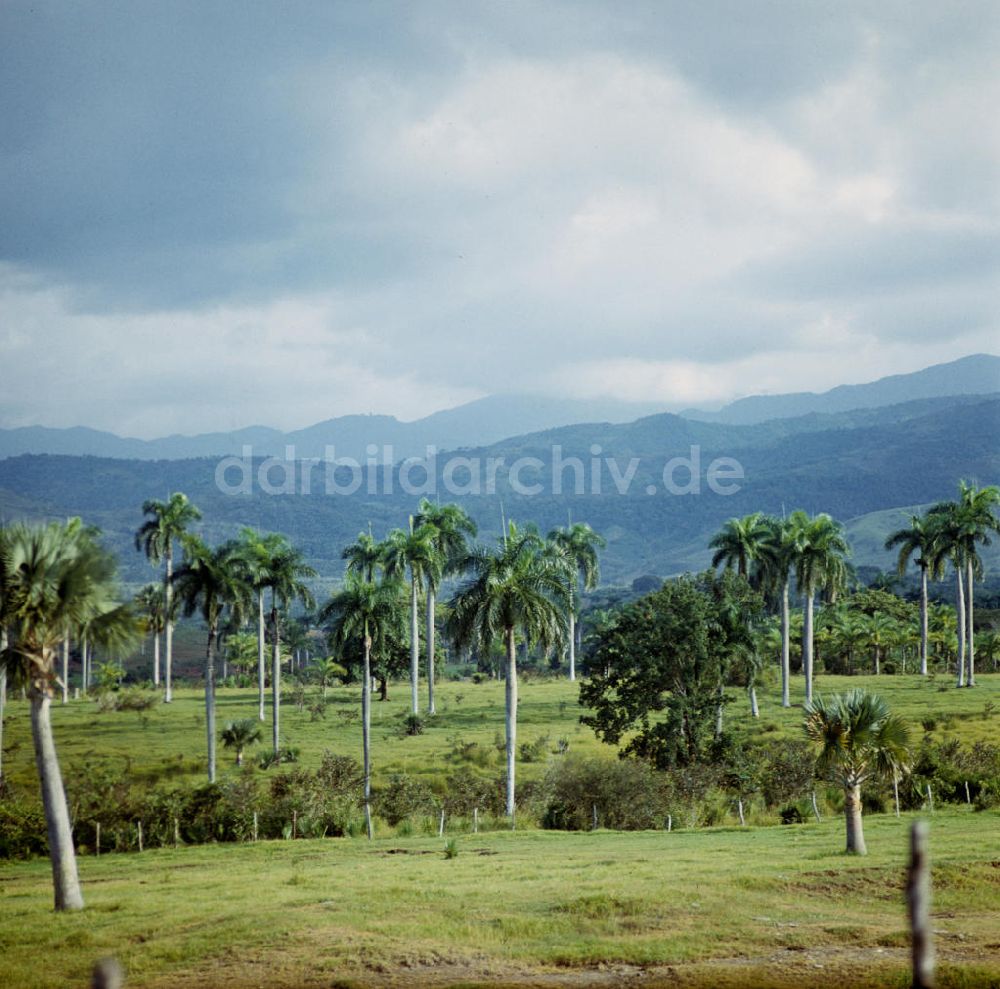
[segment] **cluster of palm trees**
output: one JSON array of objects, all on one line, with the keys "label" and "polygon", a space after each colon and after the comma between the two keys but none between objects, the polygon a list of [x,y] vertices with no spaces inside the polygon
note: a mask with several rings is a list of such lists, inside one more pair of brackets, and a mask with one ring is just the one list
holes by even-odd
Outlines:
[{"label": "cluster of palm trees", "polygon": [[927,674],[929,608],[928,603],[928,583],[930,579],[942,579],[949,564],[955,575],[957,623],[957,686],[975,686],[974,580],[982,576],[983,568],[977,547],[991,544],[992,536],[1000,533],[1000,519],[995,512],[1000,502],[1000,488],[994,486],[978,487],[963,480],[959,484],[959,499],[934,504],[925,514],[911,516],[910,525],[890,534],[885,543],[887,549],[898,548],[898,570],[902,575],[911,561],[918,567],[921,579],[921,672]]}]

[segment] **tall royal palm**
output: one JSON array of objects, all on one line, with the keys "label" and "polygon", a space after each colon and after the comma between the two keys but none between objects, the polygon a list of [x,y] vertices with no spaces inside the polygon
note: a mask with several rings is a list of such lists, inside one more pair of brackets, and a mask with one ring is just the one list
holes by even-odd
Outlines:
[{"label": "tall royal palm", "polygon": [[247,578],[256,595],[257,643],[258,720],[265,721],[265,697],[266,675],[265,655],[266,635],[265,610],[265,594],[269,572],[270,561],[284,544],[284,537],[276,533],[262,534],[251,527],[244,527],[240,533],[240,555],[246,570]]},{"label": "tall royal palm", "polygon": [[467,538],[475,538],[478,527],[468,514],[457,504],[440,505],[425,498],[420,502],[414,523],[418,531],[424,531],[428,533],[436,554],[435,565],[425,571],[426,597],[426,632],[425,636],[428,677],[428,709],[431,714],[436,713],[434,698],[435,620],[435,604],[441,578],[456,571],[465,555]]},{"label": "tall royal palm", "polygon": [[723,565],[730,568],[735,565],[739,576],[749,578],[751,565],[759,558],[763,545],[772,537],[772,529],[768,518],[759,511],[740,518],[730,518],[709,543],[709,548],[716,550],[712,560],[712,567]]},{"label": "tall royal palm", "polygon": [[[164,633],[167,623],[166,599],[163,586],[156,584],[147,584],[136,594],[135,603],[144,620],[146,631],[153,639],[153,684],[159,686],[161,682],[161,661],[160,636]],[[176,600],[172,598],[170,621],[176,621]]]},{"label": "tall royal palm", "polygon": [[118,603],[115,562],[88,532],[74,521],[39,526],[15,525],[4,531],[0,543],[0,625],[9,629],[9,638],[0,656],[0,667],[11,676],[12,681],[28,687],[35,758],[47,828],[56,910],[75,910],[83,907],[66,798],[51,727],[50,710],[57,682],[56,657],[67,628],[88,627],[90,640],[110,649],[123,648],[139,638],[139,625],[126,606]]},{"label": "tall royal palm", "polygon": [[478,547],[467,555],[464,568],[471,576],[453,599],[449,626],[458,647],[474,644],[487,653],[497,639],[502,639],[506,653],[505,725],[506,731],[506,813],[513,818],[515,807],[515,766],[517,711],[516,641],[518,633],[546,648],[556,646],[565,635],[570,602],[564,564],[545,550],[545,543],[534,528],[521,529],[512,521],[504,537],[494,549]]},{"label": "tall royal palm", "polygon": [[205,680],[205,695],[208,771],[209,782],[214,782],[216,775],[215,686],[215,660],[221,623],[224,612],[236,613],[239,619],[249,608],[252,594],[237,542],[229,542],[210,549],[197,537],[187,536],[184,541],[184,562],[173,578],[179,600],[187,616],[199,611],[207,626]]},{"label": "tall royal palm", "polygon": [[941,503],[931,508],[929,514],[943,519],[944,541],[950,545],[955,566],[964,570],[965,595],[965,621],[960,636],[960,655],[962,650],[961,643],[964,638],[967,661],[967,673],[964,677],[960,656],[959,685],[975,686],[974,639],[974,579],[981,573],[982,565],[978,553],[978,544],[990,545],[994,534],[1000,533],[1000,522],[994,510],[1000,502],[1000,489],[993,485],[981,488],[960,480],[958,501]]},{"label": "tall royal palm", "polygon": [[269,543],[269,554],[264,562],[262,583],[270,592],[270,602],[271,606],[269,620],[272,636],[272,740],[276,758],[280,758],[281,643],[282,619],[297,600],[307,608],[315,607],[315,602],[306,581],[316,577],[318,572],[305,562],[302,552],[289,544],[285,537],[279,536]]},{"label": "tall royal palm", "polygon": [[920,617],[920,674],[926,676],[928,672],[928,580],[934,569],[934,529],[927,517],[912,515],[909,526],[893,531],[885,541],[885,549],[898,549],[897,566],[898,573],[903,576],[911,559],[919,569],[921,578]]},{"label": "tall royal palm", "polygon": [[401,579],[409,573],[410,608],[411,714],[419,713],[419,699],[418,692],[419,668],[418,594],[421,583],[427,576],[436,585],[441,575],[443,560],[434,542],[432,531],[427,527],[414,528],[412,518],[409,531],[398,529],[392,530],[386,540],[384,557],[386,574],[392,578]]},{"label": "tall royal palm", "polygon": [[591,590],[596,587],[600,577],[598,550],[606,545],[606,540],[586,523],[575,523],[563,528],[552,529],[548,538],[565,556],[571,575],[569,590],[568,623],[568,640],[569,680],[576,681],[576,630],[577,610],[581,591]]},{"label": "tall royal palm", "polygon": [[833,591],[843,584],[847,572],[846,559],[850,548],[842,533],[841,525],[824,512],[812,517],[799,509],[789,516],[790,545],[796,576],[797,588],[804,598],[803,646],[802,653],[806,703],[811,702],[813,693],[814,636],[814,607],[816,594],[823,589]]},{"label": "tall royal palm", "polygon": [[794,561],[794,546],[791,525],[787,520],[764,516],[763,520],[765,532],[755,547],[751,575],[753,583],[768,597],[777,596],[780,601],[780,663],[782,683],[782,707],[790,707],[791,616],[790,607],[790,584]]},{"label": "tall royal palm", "polygon": [[143,515],[150,516],[134,535],[136,548],[143,551],[151,563],[159,563],[161,559],[165,561],[164,584],[165,607],[168,617],[165,629],[164,654],[164,703],[172,702],[172,645],[173,623],[169,616],[172,610],[173,545],[184,536],[191,524],[202,517],[198,508],[191,503],[185,494],[175,491],[166,502],[153,499],[145,501],[142,507]]},{"label": "tall royal palm", "polygon": [[371,702],[371,661],[373,650],[379,650],[394,637],[401,636],[405,607],[401,582],[393,579],[370,580],[349,572],[344,587],[320,610],[319,621],[329,627],[331,643],[341,654],[360,643],[363,651],[362,690],[362,731],[364,786],[363,790],[364,808],[368,838],[373,837],[370,806],[371,788],[371,747],[370,742]]}]

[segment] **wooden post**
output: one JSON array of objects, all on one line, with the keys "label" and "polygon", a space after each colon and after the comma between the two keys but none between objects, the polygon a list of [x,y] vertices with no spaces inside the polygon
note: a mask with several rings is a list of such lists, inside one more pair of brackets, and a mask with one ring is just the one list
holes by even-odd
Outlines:
[{"label": "wooden post", "polygon": [[443,808],[440,813],[439,825],[439,829],[438,836],[442,837],[444,833],[445,821],[445,812]]},{"label": "wooden post", "polygon": [[253,829],[252,834],[254,843],[258,842],[258,812],[254,810],[253,817]]},{"label": "wooden post", "polygon": [[667,831],[669,834],[672,830],[672,815],[668,813],[667,820]]},{"label": "wooden post", "polygon": [[124,974],[121,966],[115,958],[105,958],[96,963],[93,971],[91,983],[91,989],[121,989],[124,985]]},{"label": "wooden post", "polygon": [[478,807],[475,807],[473,813],[473,832],[474,834],[478,833]]},{"label": "wooden post", "polygon": [[816,794],[814,789],[811,795],[811,800],[812,806],[817,822],[821,821],[821,816],[818,807],[817,799]]},{"label": "wooden post", "polygon": [[926,821],[915,821],[911,829],[911,851],[906,892],[911,932],[912,960],[912,989],[933,989],[935,959],[930,917],[930,902],[931,884],[929,858],[927,844],[929,826]]},{"label": "wooden post", "polygon": [[741,796],[737,803],[738,814],[741,826],[746,826],[743,803]]},{"label": "wooden post", "polygon": [[95,848],[96,856],[100,858],[101,850],[101,826],[100,822],[96,822],[96,829]]},{"label": "wooden post", "polygon": [[143,850],[143,834],[142,823],[140,819],[137,823],[137,831],[138,851],[141,853]]}]

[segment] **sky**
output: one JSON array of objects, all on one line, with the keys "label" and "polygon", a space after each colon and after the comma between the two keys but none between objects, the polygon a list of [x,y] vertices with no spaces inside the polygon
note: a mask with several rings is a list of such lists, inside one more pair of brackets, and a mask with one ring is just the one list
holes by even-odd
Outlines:
[{"label": "sky", "polygon": [[0,427],[84,425],[142,437],[264,424],[289,429],[347,413],[378,412],[413,419],[487,394],[511,392],[708,406],[745,394],[821,390],[1000,348],[1000,5],[993,0],[851,2],[464,0],[456,2],[270,2],[5,0],[0,6]]}]

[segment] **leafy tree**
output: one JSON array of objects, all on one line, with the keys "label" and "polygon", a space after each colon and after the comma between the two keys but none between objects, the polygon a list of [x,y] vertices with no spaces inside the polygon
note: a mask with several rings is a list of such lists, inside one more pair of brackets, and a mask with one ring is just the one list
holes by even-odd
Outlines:
[{"label": "leafy tree", "polygon": [[414,523],[417,530],[427,532],[437,555],[437,565],[426,569],[424,575],[426,586],[426,631],[425,636],[428,677],[428,710],[430,714],[435,714],[434,691],[435,640],[435,603],[441,577],[454,573],[460,565],[466,551],[466,539],[476,537],[477,526],[470,516],[457,504],[440,505],[425,498],[420,501]]},{"label": "leafy tree", "polygon": [[818,698],[805,704],[804,732],[808,740],[820,746],[817,761],[817,773],[843,787],[845,797],[846,853],[863,855],[867,852],[863,833],[861,788],[868,780],[896,776],[906,770],[909,757],[909,730],[901,718],[891,715],[884,699],[863,690],[853,690],[844,695],[836,695],[827,700]]},{"label": "leafy tree", "polygon": [[362,694],[362,727],[364,786],[364,804],[368,837],[372,839],[371,810],[371,758],[370,735],[371,687],[371,655],[388,641],[400,635],[404,612],[401,583],[388,577],[374,582],[349,573],[344,586],[321,610],[318,620],[329,625],[332,640],[342,651],[360,643],[363,651]]},{"label": "leafy tree", "polygon": [[258,720],[252,718],[228,722],[219,736],[225,748],[235,748],[235,763],[237,767],[242,766],[243,762],[244,750],[251,745],[257,743],[261,740],[261,728]]},{"label": "leafy tree", "polygon": [[718,578],[710,573],[699,578],[687,577],[664,584],[662,589],[620,609],[616,622],[597,635],[589,679],[581,685],[580,703],[593,711],[581,718],[605,743],[618,744],[627,739],[620,753],[647,759],[661,769],[697,763],[707,757],[707,746],[716,733],[720,700],[720,686],[728,679],[734,659],[747,646],[763,603],[742,579],[727,573]]},{"label": "leafy tree", "polygon": [[27,685],[31,708],[31,720],[36,762],[48,835],[56,910],[75,910],[83,907],[66,798],[51,728],[50,710],[57,680],[55,668],[56,653],[67,629],[87,625],[91,640],[110,649],[121,649],[138,639],[139,626],[128,608],[118,602],[115,563],[78,520],[41,526],[15,525],[3,531],[0,546],[0,626],[11,630],[0,657],[0,667],[17,683]]},{"label": "leafy tree", "polygon": [[142,514],[150,516],[137,531],[135,537],[136,549],[142,550],[152,563],[158,563],[162,558],[165,562],[164,586],[165,611],[166,615],[164,668],[165,690],[164,703],[172,702],[172,660],[173,606],[172,599],[173,551],[174,543],[184,537],[192,523],[201,519],[201,512],[183,493],[174,492],[166,502],[152,499],[143,502]]},{"label": "leafy tree", "polygon": [[571,573],[567,645],[569,668],[569,680],[576,681],[576,626],[579,592],[593,589],[597,586],[600,576],[599,562],[597,550],[606,546],[606,540],[585,523],[575,523],[564,528],[552,529],[548,538],[566,557]]},{"label": "leafy tree", "polygon": [[799,510],[792,513],[789,519],[790,540],[798,590],[804,596],[803,663],[806,702],[812,700],[813,686],[814,645],[813,640],[815,594],[821,590],[834,591],[844,583],[847,571],[845,558],[849,552],[849,546],[842,534],[842,527],[824,512],[810,518],[806,512]]},{"label": "leafy tree", "polygon": [[476,643],[484,651],[488,651],[496,640],[502,639],[506,648],[505,741],[507,771],[506,786],[506,814],[513,818],[515,807],[515,769],[517,714],[517,684],[516,645],[518,633],[548,649],[560,641],[565,632],[569,597],[564,568],[550,555],[545,553],[545,544],[533,526],[522,529],[511,521],[497,548],[477,547],[466,556],[463,568],[471,575],[452,600],[452,612],[449,623],[453,638],[459,648]]},{"label": "leafy tree", "polygon": [[205,681],[205,699],[209,782],[214,783],[216,775],[215,682],[215,659],[219,632],[224,612],[228,610],[241,615],[248,609],[252,593],[241,558],[239,544],[230,541],[212,549],[196,537],[188,536],[184,541],[184,563],[174,576],[174,583],[185,614],[190,616],[199,610],[207,626]]}]

